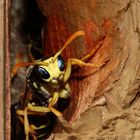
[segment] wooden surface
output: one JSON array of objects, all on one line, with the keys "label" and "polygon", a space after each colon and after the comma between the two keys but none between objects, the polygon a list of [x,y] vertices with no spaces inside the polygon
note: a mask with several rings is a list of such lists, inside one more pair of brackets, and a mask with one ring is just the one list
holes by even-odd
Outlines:
[{"label": "wooden surface", "polygon": [[[44,37],[43,39],[45,48],[46,48],[45,55],[50,55],[62,47],[66,39],[74,32],[78,30],[84,30],[86,33],[86,39],[81,38],[69,47],[63,54],[66,60],[70,57],[80,58],[91,50],[92,50],[103,34],[106,36],[106,39],[98,52],[88,61],[97,64],[103,61],[107,58],[109,62],[96,72],[91,73],[93,69],[79,69],[70,80],[72,90],[71,103],[66,112],[65,118],[73,125],[65,128],[60,122],[56,128],[56,133],[49,138],[54,137],[53,139],[58,140],[74,139],[83,140],[101,140],[99,139],[108,140],[139,140],[140,136],[140,95],[139,97],[140,89],[140,56],[139,58],[140,50],[140,19],[139,21],[140,13],[140,4],[139,0],[130,1],[132,0],[109,0],[105,1],[97,0],[90,0],[86,1],[82,0],[73,1],[63,0],[59,1],[55,0],[48,1],[44,0],[38,0],[38,3],[42,12],[46,17],[47,21],[43,29]],[[87,75],[85,76],[81,77],[83,75]]]},{"label": "wooden surface", "polygon": [[4,94],[3,92],[4,100],[4,138],[5,140],[9,140],[11,139],[10,135],[11,137],[11,122],[10,124],[11,120],[11,78],[10,63],[11,65],[10,60],[10,27],[9,29],[10,25],[10,16],[9,18],[10,12],[10,0],[5,0],[4,3],[4,9],[5,7],[4,12],[4,70],[5,78],[4,76],[5,83],[4,88],[5,86]]},{"label": "wooden surface", "polygon": [[[86,110],[92,105],[93,100],[103,94],[110,89],[113,82],[118,78],[121,70],[128,56],[128,50],[124,48],[124,44],[120,43],[124,41],[125,37],[121,37],[121,33],[118,31],[114,21],[111,17],[115,14],[115,10],[111,13],[107,12],[105,6],[101,1],[101,3],[97,1],[93,0],[86,1],[82,0],[75,1],[73,0],[69,1],[61,0],[61,2],[56,0],[48,1],[43,0],[39,0],[38,3],[42,12],[46,17],[47,21],[43,29],[43,38],[45,50],[45,55],[51,55],[55,53],[60,49],[71,34],[79,30],[82,30],[86,32],[85,38],[80,37],[73,42],[62,54],[66,62],[69,57],[80,58],[92,51],[97,44],[101,41],[103,36],[106,36],[101,47],[92,58],[88,61],[96,65],[102,65],[102,63],[106,63],[98,69],[89,68],[79,69],[75,74],[70,80],[72,91],[71,97],[71,101],[66,117],[68,121],[72,123]],[[114,8],[118,8],[109,1],[104,4],[108,4]]]},{"label": "wooden surface", "polygon": [[[140,90],[140,48],[139,50],[140,43],[139,39],[140,35],[140,22],[139,18],[140,8],[140,4],[139,0],[130,1],[132,0],[109,0],[105,1],[101,0],[87,0],[89,1],[81,0],[60,0],[62,1],[54,0],[38,0],[38,4],[42,12],[46,16],[46,21],[42,31],[43,40],[45,49],[44,55],[48,56],[52,55],[61,48],[70,35],[78,30],[84,30],[86,34],[85,38],[81,37],[77,38],[62,54],[66,62],[69,57],[81,58],[93,49],[100,40],[102,40],[102,36],[106,36],[102,46],[92,58],[87,62],[91,62],[94,64],[100,64],[106,60],[107,60],[104,66],[99,69],[86,69],[88,68],[79,69],[75,68],[71,77],[70,82],[72,90],[71,99],[71,103],[64,116],[72,124],[65,128],[58,120],[58,126],[56,126],[56,133],[51,135],[50,139],[61,140],[71,139],[86,140],[101,140],[99,139],[108,140],[116,139],[121,140],[139,140],[140,136],[140,100],[139,96]],[[6,138],[9,138],[9,119],[9,112],[7,112],[7,117]],[[8,90],[6,96],[7,109],[9,109],[9,103],[10,95]],[[21,38],[23,36],[17,35]],[[23,46],[27,46],[24,43]],[[7,83],[9,83],[8,79]],[[3,84],[8,86],[7,84]]]},{"label": "wooden surface", "polygon": [[[1,47],[0,52],[0,67],[1,65],[0,70],[0,79],[1,77],[0,86],[0,139],[3,140],[4,138],[4,134],[3,136],[4,132],[4,119],[3,114],[4,114],[3,110],[4,112],[3,108],[4,107],[3,105],[3,100],[4,82],[3,78],[4,80],[4,75],[3,71],[4,67],[3,59],[4,61],[3,53],[3,49],[4,51],[3,46],[4,41],[3,39],[4,35],[4,31],[2,30],[1,29],[0,36],[0,47],[1,45],[0,49]],[[0,20],[1,18],[0,23],[0,28],[3,29],[4,29],[3,26],[4,28],[4,23],[3,19],[4,17],[3,13],[4,7],[3,0],[1,0],[0,3]]]},{"label": "wooden surface", "polygon": [[9,1],[7,0],[4,1],[2,0],[0,2],[0,29],[1,27],[0,36],[0,48],[1,46],[0,53],[0,79],[1,77],[0,86],[0,139],[3,140],[10,140],[10,101],[11,103],[10,94],[10,64],[9,47],[9,30],[9,26],[8,22],[9,18],[8,14],[9,10]]}]

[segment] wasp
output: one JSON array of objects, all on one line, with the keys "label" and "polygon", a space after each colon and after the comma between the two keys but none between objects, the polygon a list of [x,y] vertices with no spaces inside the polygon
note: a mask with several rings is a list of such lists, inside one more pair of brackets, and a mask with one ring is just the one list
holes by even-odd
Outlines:
[{"label": "wasp", "polygon": [[[21,99],[19,103],[14,106],[15,111],[14,111],[19,121],[20,121],[21,127],[18,127],[19,130],[23,131],[23,138],[26,140],[32,139],[35,140],[40,139],[44,139],[48,136],[48,132],[52,130],[53,128],[51,124],[55,122],[57,118],[62,118],[63,116],[62,111],[68,106],[70,97],[71,90],[69,85],[68,80],[70,77],[72,69],[72,65],[76,65],[82,67],[84,66],[98,68],[96,67],[101,67],[101,66],[90,63],[86,63],[86,62],[90,57],[94,55],[95,51],[102,45],[102,41],[99,42],[95,47],[92,52],[91,52],[84,57],[80,59],[73,58],[69,58],[65,64],[65,62],[61,55],[61,54],[66,47],[75,39],[80,36],[84,36],[86,32],[82,31],[78,31],[71,35],[71,36],[66,42],[62,48],[53,56],[49,58],[44,58],[30,62],[23,62],[16,64],[14,68],[13,69],[13,75],[15,75],[16,74],[19,67],[28,67],[26,74],[26,85],[25,92]],[[16,134],[17,136],[17,131]]]}]

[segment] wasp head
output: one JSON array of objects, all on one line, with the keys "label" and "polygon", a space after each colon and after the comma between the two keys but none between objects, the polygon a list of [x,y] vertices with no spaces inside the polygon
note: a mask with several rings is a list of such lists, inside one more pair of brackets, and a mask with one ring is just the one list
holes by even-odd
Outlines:
[{"label": "wasp head", "polygon": [[51,85],[59,85],[59,82],[60,84],[63,80],[64,74],[64,62],[63,58],[59,55],[55,60],[54,57],[51,57],[48,59],[41,60],[40,62],[37,62],[41,64],[39,65],[37,65],[35,69],[36,76],[38,77],[45,82],[49,83]]}]

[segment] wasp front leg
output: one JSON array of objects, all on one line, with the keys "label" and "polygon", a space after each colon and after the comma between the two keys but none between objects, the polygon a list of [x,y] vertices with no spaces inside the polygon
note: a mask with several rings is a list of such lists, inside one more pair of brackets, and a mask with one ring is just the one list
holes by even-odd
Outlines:
[{"label": "wasp front leg", "polygon": [[27,108],[23,110],[18,109],[17,112],[17,116],[18,114],[19,119],[23,125],[24,127],[25,136],[25,140],[29,140],[29,136],[30,134],[35,137],[35,133],[36,133],[32,127],[31,127],[29,123],[28,116],[29,115],[27,111]]},{"label": "wasp front leg", "polygon": [[71,92],[70,86],[68,82],[66,82],[64,86],[59,92],[59,97],[62,98],[66,99],[70,96],[70,92]]},{"label": "wasp front leg", "polygon": [[25,130],[26,140],[29,140],[29,134],[30,130],[28,117],[27,113],[27,109],[25,109],[24,112],[24,126]]},{"label": "wasp front leg", "polygon": [[33,105],[30,103],[28,103],[26,108],[23,110],[17,110],[17,114],[19,115],[23,115],[26,114],[27,111],[27,115],[34,115],[41,114],[39,115],[44,114],[50,112],[52,112],[58,117],[62,116],[62,113],[61,113],[53,107],[57,102],[59,97],[59,93],[57,92],[56,91],[51,99],[50,98],[49,104],[46,108],[46,106],[37,106]]},{"label": "wasp front leg", "polygon": [[[57,92],[55,92],[53,96],[50,100],[48,106],[39,106],[33,105],[30,103],[28,103],[24,110],[18,109],[17,111],[17,115],[20,116],[18,117],[23,119],[20,119],[23,124],[24,124],[24,128],[26,139],[27,140],[29,140],[29,134],[31,135],[33,134],[34,136],[35,132],[35,131],[31,124],[29,124],[29,121],[28,116],[31,115],[45,115],[47,113],[51,112],[55,114],[56,116],[61,118],[62,117],[62,113],[58,111],[58,110],[53,107],[57,102],[59,97],[59,93]],[[38,127],[38,129],[42,129],[42,125],[41,127]],[[44,124],[43,127],[45,126]]]},{"label": "wasp front leg", "polygon": [[103,66],[105,64],[103,63],[100,65],[93,64],[91,63],[87,63],[79,59],[70,58],[67,63],[67,67],[65,72],[63,81],[66,82],[69,78],[71,73],[71,69],[72,65],[77,65],[81,67],[85,66],[88,67],[99,68]]}]

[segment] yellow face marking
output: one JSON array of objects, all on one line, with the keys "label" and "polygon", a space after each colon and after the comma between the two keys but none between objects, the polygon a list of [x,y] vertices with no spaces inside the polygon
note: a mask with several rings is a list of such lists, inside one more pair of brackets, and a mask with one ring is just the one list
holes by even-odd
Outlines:
[{"label": "yellow face marking", "polygon": [[51,57],[48,59],[43,61],[43,63],[47,63],[49,65],[39,65],[39,69],[40,67],[45,69],[50,75],[51,76],[47,79],[42,79],[45,81],[52,84],[59,84],[57,83],[63,79],[64,71],[60,71],[59,67],[58,66],[58,60],[57,59],[54,61],[53,57]]}]

